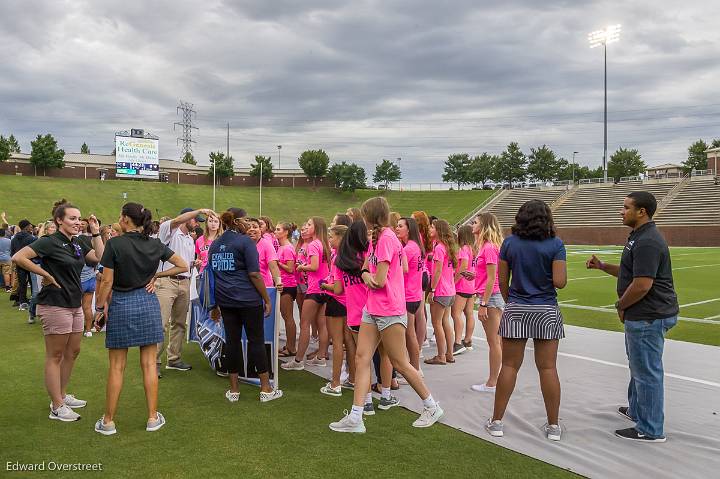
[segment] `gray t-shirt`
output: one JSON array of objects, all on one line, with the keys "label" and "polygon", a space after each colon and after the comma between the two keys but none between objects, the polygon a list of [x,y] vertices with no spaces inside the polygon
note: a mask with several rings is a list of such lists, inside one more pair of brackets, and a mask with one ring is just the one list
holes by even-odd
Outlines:
[{"label": "gray t-shirt", "polygon": [[5,263],[11,261],[11,253],[10,255],[11,247],[11,240],[3,236],[0,240],[0,262]]}]

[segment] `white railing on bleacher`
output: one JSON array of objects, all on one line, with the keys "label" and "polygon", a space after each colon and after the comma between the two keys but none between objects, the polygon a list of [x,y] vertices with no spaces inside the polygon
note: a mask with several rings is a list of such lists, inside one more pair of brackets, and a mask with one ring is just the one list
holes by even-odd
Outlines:
[{"label": "white railing on bleacher", "polygon": [[638,176],[629,176],[625,177],[621,177],[619,180],[619,182],[623,183],[630,182],[635,182],[642,181],[642,177]]},{"label": "white railing on bleacher", "polygon": [[[588,178],[584,179],[580,179],[578,183],[581,184],[599,184],[604,183],[606,182],[604,178]],[[609,182],[613,179],[609,178],[608,180]]]},{"label": "white railing on bleacher", "polygon": [[708,170],[694,170],[690,173],[692,177],[703,176],[713,176],[715,172],[711,169],[706,169]]}]

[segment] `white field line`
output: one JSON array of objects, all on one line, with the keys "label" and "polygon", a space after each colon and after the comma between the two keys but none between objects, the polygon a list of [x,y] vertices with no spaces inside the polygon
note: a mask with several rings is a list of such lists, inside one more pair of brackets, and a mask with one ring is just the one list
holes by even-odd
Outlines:
[{"label": "white field line", "polygon": [[568,281],[586,280],[589,279],[603,279],[614,278],[613,276],[609,275],[603,275],[601,276],[590,276],[573,278],[569,278]]},{"label": "white field line", "polygon": [[717,301],[720,301],[720,298],[716,298],[712,299],[701,301],[691,303],[680,305],[681,308],[686,307],[697,305],[704,304]]},{"label": "white field line", "polygon": [[[673,268],[673,271],[689,269],[720,266],[720,262],[716,264],[712,264],[700,265],[680,267]],[[602,276],[590,276],[573,278],[569,278],[568,281],[572,281],[583,280],[591,279],[614,278],[613,276],[609,275],[604,275]]]},{"label": "white field line", "polygon": [[569,299],[571,300],[566,300],[560,301],[557,303],[561,304],[575,302],[578,300],[576,299]]},{"label": "white field line", "polygon": [[[560,306],[569,308],[578,309],[617,314],[616,310],[599,307],[588,306],[571,304],[560,304]],[[695,318],[684,317],[678,316],[678,319],[684,321],[702,323],[720,325],[720,321],[713,321],[707,318],[703,319]]]},{"label": "white field line", "polygon": [[612,304],[601,306],[601,308],[613,308],[615,307],[615,303]]},{"label": "white field line", "polygon": [[698,268],[707,267],[711,267],[720,266],[720,262],[715,264],[709,264],[703,265],[689,266],[673,268],[673,271],[677,270],[681,270]]},{"label": "white field line", "polygon": [[705,318],[703,319],[709,320],[716,319],[720,318],[720,314],[716,315]]},{"label": "white field line", "polygon": [[[584,356],[561,352],[556,355],[570,358],[579,359],[604,365],[626,369],[628,369],[628,365]],[[672,378],[720,388],[720,383],[671,373],[664,373],[664,376]],[[484,341],[487,340],[483,337],[473,336],[473,339]],[[534,350],[530,345],[525,349]]]}]

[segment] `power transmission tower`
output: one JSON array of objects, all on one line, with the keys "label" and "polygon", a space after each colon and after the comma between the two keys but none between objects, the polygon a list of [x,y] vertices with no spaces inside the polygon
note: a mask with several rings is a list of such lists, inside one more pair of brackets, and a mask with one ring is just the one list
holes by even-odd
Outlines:
[{"label": "power transmission tower", "polygon": [[174,132],[177,125],[181,126],[183,131],[182,136],[177,138],[177,143],[182,142],[182,146],[180,160],[181,161],[185,158],[187,153],[192,154],[192,143],[196,143],[192,138],[192,131],[193,129],[197,130],[197,127],[193,126],[192,122],[193,116],[196,116],[196,112],[193,108],[193,104],[186,102],[180,101],[179,105],[176,109],[176,114],[182,112],[182,122],[175,122],[173,126]]}]

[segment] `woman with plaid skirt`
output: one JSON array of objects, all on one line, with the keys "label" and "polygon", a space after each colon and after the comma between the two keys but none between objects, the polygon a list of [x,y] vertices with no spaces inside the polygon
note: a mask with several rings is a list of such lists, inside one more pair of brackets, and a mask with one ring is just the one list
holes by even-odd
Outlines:
[{"label": "woman with plaid skirt", "polygon": [[[147,431],[156,431],[165,424],[165,418],[157,409],[158,378],[156,368],[157,344],[163,341],[162,321],[159,302],[154,293],[154,282],[157,277],[174,276],[188,271],[188,266],[184,260],[156,238],[150,238],[152,228],[151,211],[136,203],[128,203],[123,206],[119,222],[124,234],[110,239],[107,243],[101,261],[103,273],[96,300],[96,310],[104,312],[111,289],[112,295],[107,313],[106,346],[109,351],[109,367],[105,414],[95,423],[95,431],[104,435],[116,434],[114,418],[123,382],[123,377],[129,347],[139,347],[148,412]],[[160,261],[168,261],[175,266],[171,269],[158,273],[157,266]]]}]

